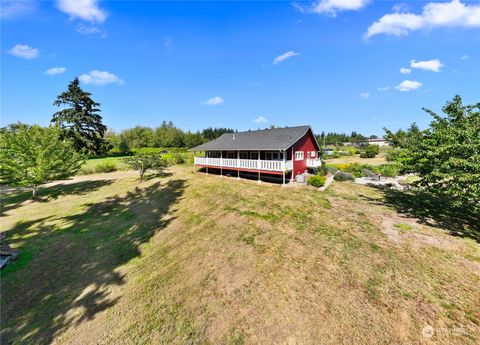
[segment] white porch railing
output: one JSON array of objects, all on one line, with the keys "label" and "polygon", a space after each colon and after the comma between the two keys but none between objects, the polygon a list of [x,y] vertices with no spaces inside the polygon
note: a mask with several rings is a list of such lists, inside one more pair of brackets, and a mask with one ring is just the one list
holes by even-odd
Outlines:
[{"label": "white porch railing", "polygon": [[291,160],[285,162],[281,161],[265,160],[237,159],[227,158],[217,158],[195,157],[194,161],[196,165],[202,165],[215,166],[227,168],[234,168],[258,170],[271,171],[280,171],[291,170],[293,165]]}]

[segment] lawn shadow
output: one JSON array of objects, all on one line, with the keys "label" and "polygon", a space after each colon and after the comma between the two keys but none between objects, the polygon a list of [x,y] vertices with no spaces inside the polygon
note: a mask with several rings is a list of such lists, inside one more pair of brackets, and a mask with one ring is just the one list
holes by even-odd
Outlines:
[{"label": "lawn shadow", "polygon": [[[34,202],[46,202],[64,195],[83,195],[107,185],[108,185],[114,182],[113,180],[95,180],[93,181],[85,181],[73,183],[62,183],[46,187],[40,187],[37,192],[37,198],[31,201]],[[0,215],[4,215],[5,212],[16,208],[22,205],[22,203],[28,200],[31,200],[32,195],[31,191],[21,191],[17,192],[2,193],[1,197]]]},{"label": "lawn shadow", "polygon": [[98,203],[86,204],[86,209],[77,214],[60,218],[44,217],[34,221],[20,222],[8,231],[7,243],[20,248],[20,257],[2,272],[1,287],[1,316],[2,320],[1,331],[2,343],[51,343],[71,326],[93,318],[98,313],[113,306],[120,299],[119,295],[112,295],[112,287],[124,285],[125,277],[116,269],[141,254],[138,246],[148,241],[153,235],[167,226],[176,217],[172,207],[182,196],[185,185],[185,180],[171,180],[164,183],[156,182],[146,187],[139,186],[124,196],[115,196]]},{"label": "lawn shadow", "polygon": [[383,199],[378,199],[372,198],[365,195],[359,195],[364,199],[373,204],[388,206],[393,208],[396,212],[401,213],[409,217],[416,218],[423,224],[441,228],[447,230],[451,235],[471,238],[480,243],[480,215],[476,214],[471,210],[452,207],[448,200],[437,197],[425,191],[418,190],[402,191],[387,188],[371,187],[378,189],[383,195]]}]

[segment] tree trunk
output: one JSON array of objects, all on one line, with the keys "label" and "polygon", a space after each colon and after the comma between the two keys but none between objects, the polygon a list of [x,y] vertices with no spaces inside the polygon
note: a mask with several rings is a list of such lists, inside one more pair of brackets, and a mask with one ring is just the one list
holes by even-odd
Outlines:
[{"label": "tree trunk", "polygon": [[33,185],[32,188],[32,199],[36,199],[37,186],[35,185]]}]

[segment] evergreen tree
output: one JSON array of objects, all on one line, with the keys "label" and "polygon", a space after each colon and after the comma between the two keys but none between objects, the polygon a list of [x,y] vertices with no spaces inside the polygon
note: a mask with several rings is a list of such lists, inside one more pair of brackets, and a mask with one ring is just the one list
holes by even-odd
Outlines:
[{"label": "evergreen tree", "polygon": [[81,89],[78,78],[75,78],[68,86],[68,91],[59,94],[53,104],[58,107],[65,106],[67,107],[55,113],[51,121],[63,130],[64,136],[72,140],[75,148],[78,152],[82,151],[90,154],[99,155],[106,146],[104,136],[107,128],[102,122],[102,117],[98,114],[100,113],[99,104],[91,99],[91,94]]}]

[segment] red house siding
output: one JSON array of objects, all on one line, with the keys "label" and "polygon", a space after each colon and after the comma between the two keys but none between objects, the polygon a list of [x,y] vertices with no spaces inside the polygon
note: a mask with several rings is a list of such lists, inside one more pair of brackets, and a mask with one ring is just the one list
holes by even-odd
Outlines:
[{"label": "red house siding", "polygon": [[[311,130],[310,130],[290,148],[288,150],[288,157],[292,156],[293,164],[293,179],[296,175],[304,173],[307,168],[307,158],[316,158],[319,150],[319,148]],[[302,151],[304,152],[304,160],[295,160],[295,152]],[[315,157],[308,156],[308,152],[315,151]],[[293,155],[292,152],[292,147],[293,149]]]}]

